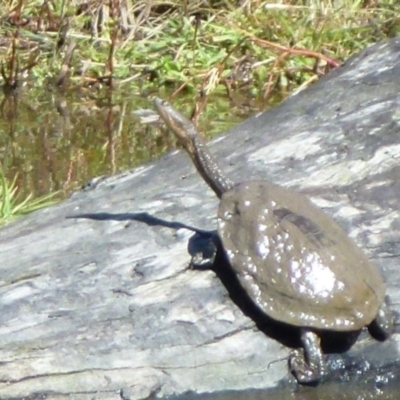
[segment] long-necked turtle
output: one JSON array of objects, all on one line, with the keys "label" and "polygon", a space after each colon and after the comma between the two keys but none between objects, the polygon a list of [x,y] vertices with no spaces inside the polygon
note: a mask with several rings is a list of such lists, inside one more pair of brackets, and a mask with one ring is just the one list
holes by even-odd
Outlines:
[{"label": "long-necked turtle", "polygon": [[300,383],[317,382],[325,372],[325,365],[320,344],[320,331],[358,331],[374,322],[381,337],[386,338],[391,334],[393,327],[392,316],[385,302],[385,284],[377,268],[371,264],[362,251],[330,217],[319,209],[306,196],[267,181],[251,181],[235,184],[222,173],[193,124],[166,101],[155,99],[155,107],[161,119],[173,132],[187,151],[200,174],[220,199],[218,214],[218,234],[227,258],[241,284],[255,304],[266,314],[274,319],[300,328],[303,352],[297,351],[289,359],[290,368]]}]

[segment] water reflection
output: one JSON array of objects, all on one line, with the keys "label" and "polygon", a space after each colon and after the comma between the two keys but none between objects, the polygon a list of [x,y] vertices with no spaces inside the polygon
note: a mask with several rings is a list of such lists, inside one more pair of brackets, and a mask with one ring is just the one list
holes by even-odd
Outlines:
[{"label": "water reflection", "polygon": [[[134,96],[130,93],[107,92],[104,96],[100,93],[82,93],[82,90],[64,96],[55,90],[39,91],[21,89],[18,95],[4,96],[1,101],[0,110],[0,136],[1,162],[7,179],[11,181],[18,173],[18,187],[23,198],[31,193],[36,197],[55,191],[61,190],[67,193],[79,187],[91,178],[101,175],[111,175],[147,162],[165,152],[175,147],[175,138],[152,125],[142,125],[132,111],[142,108],[152,108],[151,100],[152,96]],[[214,132],[222,132],[246,117],[241,112],[234,115],[228,100],[210,103],[208,116],[201,121],[201,129],[208,133],[211,127]],[[176,102],[187,115],[192,111],[193,102],[186,100],[184,105],[180,105],[181,99]],[[250,115],[254,110],[247,110]]]}]

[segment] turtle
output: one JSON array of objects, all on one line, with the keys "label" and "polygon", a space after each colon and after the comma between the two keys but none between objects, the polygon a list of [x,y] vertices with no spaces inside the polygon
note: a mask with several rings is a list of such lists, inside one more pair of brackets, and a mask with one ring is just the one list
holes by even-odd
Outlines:
[{"label": "turtle", "polygon": [[266,180],[258,180],[236,183],[224,175],[193,123],[178,111],[167,101],[156,98],[153,103],[159,117],[174,134],[187,152],[201,176],[220,200],[217,218],[217,228],[218,242],[240,284],[257,307],[271,319],[299,328],[301,347],[290,354],[289,369],[300,384],[316,384],[326,375],[327,369],[320,341],[322,332],[358,332],[363,328],[373,325],[382,340],[388,339],[393,330],[393,317],[386,298],[386,285],[379,271],[355,243],[334,220],[319,208],[305,195]]}]

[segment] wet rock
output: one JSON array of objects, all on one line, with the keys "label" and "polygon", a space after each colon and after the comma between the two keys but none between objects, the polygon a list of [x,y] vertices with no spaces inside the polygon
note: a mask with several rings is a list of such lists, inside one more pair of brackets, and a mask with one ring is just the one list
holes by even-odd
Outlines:
[{"label": "wet rock", "polygon": [[[151,164],[101,181],[76,193],[69,199],[53,207],[35,213],[0,230],[0,399],[22,398],[135,399],[193,392],[271,388],[284,384],[295,385],[286,367],[291,335],[277,329],[273,335],[249,304],[235,296],[236,286],[221,272],[188,268],[189,261],[188,244],[193,233],[189,226],[215,230],[217,200],[198,175],[184,152],[174,152]],[[400,232],[400,39],[395,39],[374,46],[355,56],[316,84],[268,112],[254,116],[213,142],[211,149],[220,159],[221,166],[236,180],[267,179],[303,192],[341,224],[383,272],[388,285],[388,295],[397,319],[400,306],[399,242]],[[394,377],[399,360],[400,335],[396,332],[387,342],[379,343],[363,333],[347,353],[331,356],[331,375],[351,379],[376,368]],[[325,346],[335,352],[330,339]]]}]

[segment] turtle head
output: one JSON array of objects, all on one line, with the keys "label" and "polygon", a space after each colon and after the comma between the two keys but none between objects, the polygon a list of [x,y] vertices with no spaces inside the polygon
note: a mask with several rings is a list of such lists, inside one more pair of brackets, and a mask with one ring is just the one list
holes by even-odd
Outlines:
[{"label": "turtle head", "polygon": [[154,104],[155,108],[161,119],[167,126],[168,128],[172,130],[181,143],[188,151],[193,152],[192,147],[192,143],[193,139],[197,137],[198,134],[194,127],[193,123],[187,118],[182,114],[175,109],[173,107],[168,101],[157,98],[154,98]]}]

